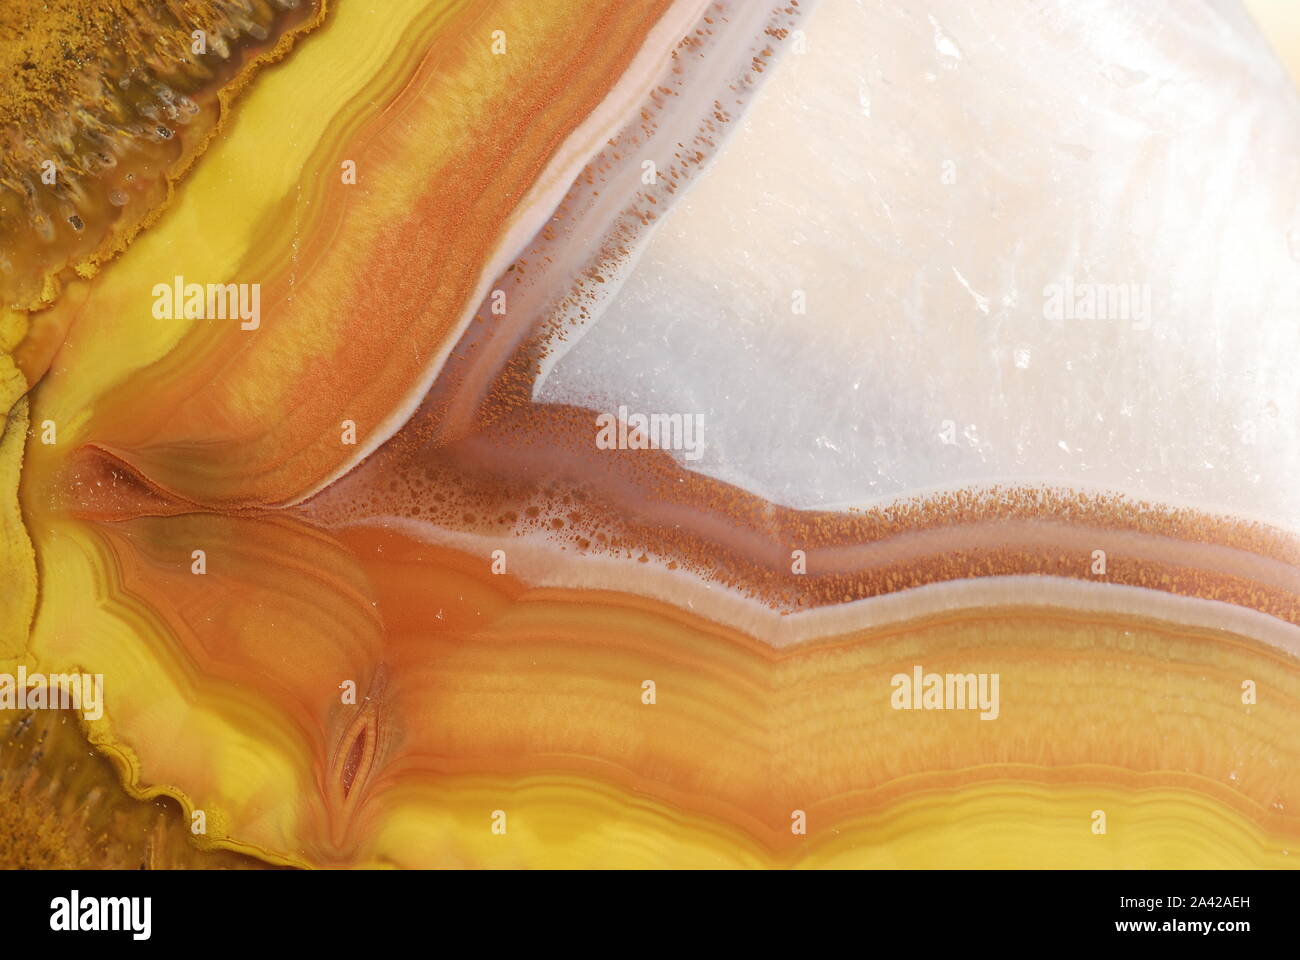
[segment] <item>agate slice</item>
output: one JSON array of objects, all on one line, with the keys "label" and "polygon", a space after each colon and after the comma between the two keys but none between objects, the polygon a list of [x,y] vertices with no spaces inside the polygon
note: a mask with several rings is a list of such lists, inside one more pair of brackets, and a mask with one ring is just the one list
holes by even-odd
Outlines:
[{"label": "agate slice", "polygon": [[[23,59],[0,107],[8,148],[0,168],[0,398],[9,414],[0,444],[0,707],[16,711],[0,769],[0,810],[18,837],[51,834],[22,813],[84,736],[107,765],[60,781],[71,798],[93,788],[123,841],[89,851],[56,839],[69,858],[134,866],[667,867],[1290,867],[1300,835],[1300,97],[1245,8],[1206,0],[1153,9],[1118,0],[981,5],[959,0],[446,0],[198,2],[182,13],[128,0],[68,0],[7,11],[3,29],[67,37],[68,61]],[[43,761],[23,738],[79,717]],[[15,841],[8,863],[38,857]]]}]

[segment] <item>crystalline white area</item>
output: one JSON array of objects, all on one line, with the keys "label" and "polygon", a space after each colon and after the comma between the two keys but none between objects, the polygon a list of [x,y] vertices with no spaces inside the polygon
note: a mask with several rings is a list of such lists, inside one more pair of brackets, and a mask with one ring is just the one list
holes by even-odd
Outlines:
[{"label": "crystalline white area", "polygon": [[[1247,16],[1235,3],[1074,0],[987,4],[958,0],[821,0],[806,21],[806,52],[783,55],[732,139],[644,242],[635,269],[581,337],[559,344],[535,397],[615,411],[703,414],[705,453],[682,464],[796,508],[861,504],[932,488],[1006,479],[1089,486],[1300,525],[1300,99]],[[1102,316],[1087,318],[1088,292]]]}]

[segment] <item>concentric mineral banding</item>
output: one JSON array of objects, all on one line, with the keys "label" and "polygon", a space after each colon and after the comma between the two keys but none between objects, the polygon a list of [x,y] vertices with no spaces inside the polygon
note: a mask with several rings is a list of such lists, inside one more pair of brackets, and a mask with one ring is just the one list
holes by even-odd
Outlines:
[{"label": "concentric mineral banding", "polygon": [[[210,815],[209,845],[299,866],[1286,865],[1300,833],[1300,617],[1295,268],[1287,234],[1297,198],[1295,93],[1244,18],[1220,4],[1186,3],[1170,23],[1110,1],[1043,4],[996,32],[965,4],[645,2],[436,4],[397,0],[380,13],[342,1],[313,41],[251,87],[229,139],[215,141],[166,214],[95,278],[69,282],[19,354],[33,391],[20,497],[42,593],[24,655],[41,665],[100,668],[113,683],[103,719],[86,728],[135,794],[166,793]],[[261,328],[151,316],[151,285],[178,276],[263,283]],[[1003,680],[995,711],[899,709],[890,680],[918,669]],[[701,417],[703,449],[605,449],[598,418],[618,410]],[[1125,317],[1054,316],[1053,284],[1137,285]],[[270,152],[292,93],[295,133]]]}]

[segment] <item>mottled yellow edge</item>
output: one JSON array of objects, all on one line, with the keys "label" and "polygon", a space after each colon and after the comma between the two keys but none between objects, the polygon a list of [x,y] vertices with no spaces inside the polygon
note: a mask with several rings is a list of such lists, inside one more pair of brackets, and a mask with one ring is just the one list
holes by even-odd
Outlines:
[{"label": "mottled yellow edge", "polygon": [[0,354],[0,409],[6,411],[3,430],[0,434],[0,598],[0,664],[23,656],[34,612],[37,588],[37,576],[34,550],[23,523],[18,500],[18,491],[29,419],[25,380],[7,352]]}]

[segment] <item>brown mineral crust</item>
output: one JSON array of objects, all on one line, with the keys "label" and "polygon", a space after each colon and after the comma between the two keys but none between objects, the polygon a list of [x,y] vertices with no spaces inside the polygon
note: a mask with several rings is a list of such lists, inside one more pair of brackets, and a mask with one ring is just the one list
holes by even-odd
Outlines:
[{"label": "brown mineral crust", "polygon": [[[9,78],[0,95],[0,307],[31,311],[57,298],[62,278],[72,273],[88,277],[158,217],[171,199],[172,188],[217,133],[233,100],[262,65],[286,55],[298,36],[323,22],[325,0],[9,0],[0,10],[0,71]],[[195,52],[195,32],[202,32],[203,53]]]}]

